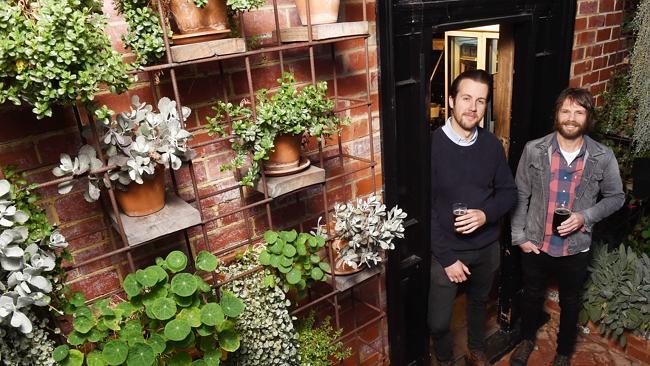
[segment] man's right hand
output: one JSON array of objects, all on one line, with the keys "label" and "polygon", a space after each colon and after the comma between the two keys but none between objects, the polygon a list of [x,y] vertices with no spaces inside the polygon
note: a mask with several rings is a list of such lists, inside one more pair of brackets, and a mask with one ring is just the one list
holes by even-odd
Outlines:
[{"label": "man's right hand", "polygon": [[468,268],[458,259],[456,262],[449,266],[444,268],[445,271],[450,281],[455,283],[459,283],[463,282],[467,280],[467,275],[471,274]]},{"label": "man's right hand", "polygon": [[527,241],[519,246],[521,250],[525,253],[530,253],[532,252],[536,254],[540,254],[540,252],[537,246],[530,241]]}]

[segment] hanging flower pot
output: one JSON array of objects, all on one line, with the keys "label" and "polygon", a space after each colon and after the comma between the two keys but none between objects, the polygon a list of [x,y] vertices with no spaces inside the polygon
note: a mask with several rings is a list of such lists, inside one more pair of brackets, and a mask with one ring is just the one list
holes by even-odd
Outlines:
[{"label": "hanging flower pot", "polygon": [[[311,25],[321,24],[337,23],[340,1],[341,0],[310,0],[309,5],[311,17]],[[302,25],[308,25],[307,18],[307,7],[306,0],[295,0],[297,8]]]},{"label": "hanging flower pot", "polygon": [[170,0],[170,9],[178,29],[181,34],[211,33],[213,39],[226,37],[230,31],[228,28],[228,22],[226,1],[222,0],[209,0],[204,7],[198,7],[193,0]]},{"label": "hanging flower pot", "polygon": [[279,176],[292,174],[306,169],[309,165],[309,159],[302,158],[301,153],[301,145],[302,135],[284,134],[279,134],[274,140],[274,151],[269,154],[268,160],[264,161],[264,169],[266,174],[272,176]]},{"label": "hanging flower pot", "polygon": [[346,275],[350,275],[361,271],[366,268],[365,263],[361,263],[355,268],[347,264],[341,260],[341,256],[340,251],[344,248],[349,244],[347,240],[339,239],[335,239],[332,243],[332,248],[334,252],[334,274],[338,276]]},{"label": "hanging flower pot", "polygon": [[153,177],[143,177],[143,184],[132,182],[127,185],[127,190],[123,191],[118,189],[115,190],[115,197],[121,210],[128,216],[134,217],[145,216],[159,211],[165,206],[164,166],[157,165]]}]

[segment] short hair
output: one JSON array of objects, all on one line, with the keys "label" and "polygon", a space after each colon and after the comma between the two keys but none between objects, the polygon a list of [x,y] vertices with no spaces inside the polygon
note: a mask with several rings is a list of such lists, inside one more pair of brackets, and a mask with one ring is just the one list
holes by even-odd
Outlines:
[{"label": "short hair", "polygon": [[587,89],[569,87],[563,90],[558,96],[555,102],[555,107],[554,120],[556,120],[560,109],[565,100],[569,100],[577,104],[586,109],[587,113],[587,132],[592,131],[596,122],[595,107],[593,97]]},{"label": "short hair", "polygon": [[493,86],[493,82],[492,77],[489,73],[484,70],[478,69],[474,70],[468,70],[463,72],[454,79],[451,85],[449,95],[455,100],[456,96],[458,92],[458,88],[461,82],[466,79],[472,80],[476,82],[484,84],[488,86],[488,90],[487,101],[491,100]]}]

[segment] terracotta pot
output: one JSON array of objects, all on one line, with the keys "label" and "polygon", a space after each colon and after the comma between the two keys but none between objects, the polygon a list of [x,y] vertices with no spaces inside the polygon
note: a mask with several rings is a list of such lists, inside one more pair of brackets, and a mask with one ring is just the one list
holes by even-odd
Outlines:
[{"label": "terracotta pot", "polygon": [[356,268],[356,269],[343,263],[339,266],[336,265],[340,257],[340,250],[345,247],[349,243],[345,240],[339,239],[335,239],[332,243],[332,248],[334,252],[334,265],[335,263],[334,274],[337,275],[349,275],[360,272],[365,268],[365,264],[362,264]]},{"label": "terracotta pot", "polygon": [[115,190],[115,197],[123,213],[129,216],[134,217],[145,216],[156,212],[162,209],[165,204],[165,195],[164,174],[165,170],[163,166],[157,166],[155,172],[153,179],[143,178],[144,184],[139,184],[133,181],[128,185],[126,191]]},{"label": "terracotta pot", "polygon": [[[197,7],[192,0],[170,0],[170,9],[176,24],[180,33],[184,34],[218,30],[226,30],[228,27],[227,8],[225,0],[209,0],[206,6],[202,8]],[[224,37],[228,34],[223,34]]]},{"label": "terracotta pot", "polygon": [[[310,0],[309,4],[311,16],[311,24],[313,25],[320,24],[337,23],[340,0]],[[295,0],[297,9],[299,14],[302,25],[307,25],[307,7],[306,0]]]},{"label": "terracotta pot", "polygon": [[269,159],[264,162],[264,167],[266,171],[284,171],[291,170],[299,166],[301,157],[301,143],[302,135],[297,135],[283,134],[276,136],[274,143],[274,151],[269,155]]}]

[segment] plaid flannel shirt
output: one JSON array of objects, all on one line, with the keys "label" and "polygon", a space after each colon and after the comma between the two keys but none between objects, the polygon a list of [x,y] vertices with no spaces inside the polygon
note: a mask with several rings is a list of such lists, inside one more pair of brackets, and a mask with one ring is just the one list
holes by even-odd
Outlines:
[{"label": "plaid flannel shirt", "polygon": [[579,153],[569,165],[561,153],[556,137],[552,141],[552,149],[550,169],[549,198],[545,227],[544,240],[540,249],[552,257],[568,256],[568,242],[564,238],[554,234],[552,225],[554,210],[558,202],[565,202],[567,208],[572,209],[575,196],[575,191],[581,181],[584,163],[584,157],[586,149],[586,139],[584,142]]}]

